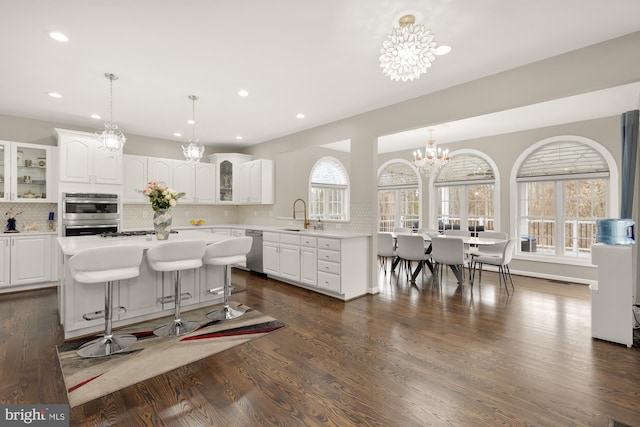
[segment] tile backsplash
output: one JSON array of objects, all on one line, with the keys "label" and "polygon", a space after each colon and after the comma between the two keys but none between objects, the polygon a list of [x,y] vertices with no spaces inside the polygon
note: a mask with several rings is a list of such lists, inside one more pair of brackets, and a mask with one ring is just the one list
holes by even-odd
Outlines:
[{"label": "tile backsplash", "polygon": [[54,217],[57,223],[58,215],[57,203],[18,203],[4,202],[0,204],[0,214],[2,227],[2,231],[6,230],[7,221],[9,217],[9,211],[12,207],[16,215],[16,229],[21,232],[28,231],[49,231],[49,226],[48,222],[49,212],[54,212]]}]

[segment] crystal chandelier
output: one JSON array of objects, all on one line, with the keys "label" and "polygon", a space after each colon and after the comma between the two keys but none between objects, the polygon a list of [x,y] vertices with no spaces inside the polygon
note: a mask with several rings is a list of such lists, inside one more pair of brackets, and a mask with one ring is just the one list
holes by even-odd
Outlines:
[{"label": "crystal chandelier", "polygon": [[120,150],[126,142],[126,138],[119,129],[117,124],[113,123],[112,115],[113,95],[112,86],[113,88],[113,81],[118,79],[118,76],[111,73],[105,73],[105,77],[110,80],[110,115],[109,122],[104,124],[104,128],[97,132],[96,133],[97,138],[103,148],[109,152],[116,152]]},{"label": "crystal chandelier", "polygon": [[189,145],[182,145],[183,152],[186,159],[189,163],[198,162],[202,158],[204,151],[204,146],[198,142],[198,138],[196,138],[195,133],[196,120],[195,119],[195,101],[199,99],[196,95],[190,95],[189,98],[192,102],[192,118],[191,122],[192,126],[192,135],[189,139]]},{"label": "crystal chandelier", "polygon": [[438,170],[441,166],[445,164],[450,160],[449,155],[449,150],[447,149],[443,150],[438,147],[433,137],[433,129],[429,129],[429,141],[426,143],[424,155],[420,150],[414,151],[414,158],[413,162],[423,175],[428,176],[431,174],[432,169]]},{"label": "crystal chandelier", "polygon": [[383,69],[383,73],[395,81],[415,80],[425,73],[435,59],[437,42],[433,41],[433,34],[422,25],[415,25],[415,17],[411,15],[405,15],[400,18],[399,22],[400,28],[393,28],[392,33],[388,35],[380,52],[380,65]]}]

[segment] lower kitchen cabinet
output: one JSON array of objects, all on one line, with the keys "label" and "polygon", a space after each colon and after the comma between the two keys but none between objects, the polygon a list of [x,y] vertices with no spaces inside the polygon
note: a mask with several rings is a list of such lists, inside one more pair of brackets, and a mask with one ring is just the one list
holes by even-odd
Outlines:
[{"label": "lower kitchen cabinet", "polygon": [[45,283],[53,281],[55,263],[54,259],[55,253],[52,249],[52,240],[55,236],[51,234],[25,233],[8,236],[0,236],[0,286],[5,292],[9,287]]},{"label": "lower kitchen cabinet", "polygon": [[344,238],[338,237],[334,238],[310,236],[303,233],[294,235],[286,233],[265,232],[263,236],[263,267],[266,274],[280,280],[345,300],[355,298],[366,294],[368,290],[369,266],[368,268],[369,237],[363,236]]}]

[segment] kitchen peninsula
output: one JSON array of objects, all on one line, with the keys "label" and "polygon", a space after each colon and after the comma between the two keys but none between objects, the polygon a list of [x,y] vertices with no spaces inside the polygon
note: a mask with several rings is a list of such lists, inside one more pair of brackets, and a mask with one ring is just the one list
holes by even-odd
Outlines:
[{"label": "kitchen peninsula", "polygon": [[[101,312],[104,308],[104,287],[97,284],[82,284],[74,281],[68,268],[68,259],[81,251],[98,247],[141,245],[145,250],[165,242],[156,240],[155,236],[102,237],[97,235],[58,238],[60,253],[60,280],[58,290],[59,316],[64,329],[64,338],[68,339],[103,331],[104,327],[104,320]],[[119,327],[155,318],[172,315],[174,307],[172,296],[174,287],[171,275],[153,271],[148,266],[144,257],[137,277],[114,285],[113,314],[113,327]],[[222,301],[222,292],[208,292],[212,289],[222,288],[223,282],[223,268],[206,265],[196,270],[187,270],[182,273],[182,306],[185,311],[217,303]],[[202,240],[208,244],[236,237],[202,231],[182,230],[178,233],[170,235],[170,241]]]}]

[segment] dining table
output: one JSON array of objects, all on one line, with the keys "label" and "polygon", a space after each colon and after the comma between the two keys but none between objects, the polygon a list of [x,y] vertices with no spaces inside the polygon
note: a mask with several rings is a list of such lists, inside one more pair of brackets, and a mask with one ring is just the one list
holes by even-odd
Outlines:
[{"label": "dining table", "polygon": [[[431,233],[419,233],[423,238],[425,242],[425,253],[430,254],[432,250],[431,239],[434,236],[456,239],[461,239],[466,246],[473,247],[492,245],[503,242],[506,240],[491,238],[482,238],[471,236],[448,235]],[[450,264],[450,268],[460,284],[463,280],[463,272],[458,267]],[[422,270],[423,263],[420,263],[411,274],[412,281],[415,281]],[[425,260],[424,262],[425,263],[433,275],[434,272],[434,267],[431,260]],[[398,256],[393,261],[391,267],[392,273],[401,260]],[[395,240],[400,233],[392,233]]]}]

